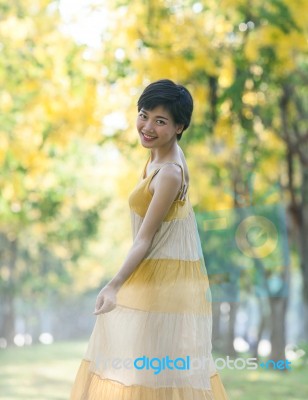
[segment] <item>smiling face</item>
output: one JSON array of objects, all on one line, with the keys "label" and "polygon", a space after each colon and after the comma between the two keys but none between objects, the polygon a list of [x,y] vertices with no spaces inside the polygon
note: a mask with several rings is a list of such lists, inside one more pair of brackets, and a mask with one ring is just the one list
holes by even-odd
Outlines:
[{"label": "smiling face", "polygon": [[147,148],[160,147],[170,144],[176,140],[176,135],[182,131],[184,125],[176,124],[175,123],[172,116],[169,111],[162,106],[158,106],[151,110],[146,110],[143,108],[139,111],[136,123],[137,129],[139,133],[141,140],[142,145]]}]

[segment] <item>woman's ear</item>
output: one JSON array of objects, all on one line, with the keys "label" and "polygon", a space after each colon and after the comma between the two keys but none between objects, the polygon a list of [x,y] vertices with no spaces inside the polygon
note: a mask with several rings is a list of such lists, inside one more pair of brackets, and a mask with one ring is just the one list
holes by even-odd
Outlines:
[{"label": "woman's ear", "polygon": [[177,124],[176,127],[176,133],[178,134],[182,133],[184,128],[184,124]]}]

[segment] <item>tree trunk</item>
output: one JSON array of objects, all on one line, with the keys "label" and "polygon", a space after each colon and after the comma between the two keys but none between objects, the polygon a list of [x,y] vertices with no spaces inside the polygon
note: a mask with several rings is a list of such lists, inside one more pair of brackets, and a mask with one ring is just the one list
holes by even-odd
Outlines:
[{"label": "tree trunk", "polygon": [[7,345],[9,346],[14,344],[15,328],[15,309],[14,305],[15,293],[15,275],[17,255],[17,239],[9,240],[7,238],[7,250],[4,252],[7,254],[9,274],[7,284],[4,289],[3,298],[4,327],[3,332],[4,336],[7,341]]},{"label": "tree trunk", "polygon": [[[308,342],[308,159],[307,155],[308,143],[308,132],[306,126],[303,122],[307,120],[307,113],[305,107],[305,103],[301,97],[297,92],[297,85],[289,80],[282,85],[283,93],[280,102],[282,129],[280,135],[286,143],[288,151],[288,168],[289,181],[288,186],[291,199],[290,210],[293,214],[295,222],[298,227],[300,262],[303,280],[303,328],[302,339]],[[302,180],[301,185],[301,201],[296,200],[294,183],[293,178],[293,158],[294,154],[298,157],[301,171],[300,171]],[[296,112],[295,117],[290,115],[290,105],[295,108]]]},{"label": "tree trunk", "polygon": [[230,305],[229,320],[227,335],[226,348],[226,354],[230,356],[231,357],[236,357],[237,354],[234,348],[234,338],[235,340],[234,334],[235,328],[234,330],[238,304],[239,303],[231,302],[228,304]]},{"label": "tree trunk", "polygon": [[299,238],[300,244],[301,268],[303,279],[303,305],[304,309],[303,318],[303,328],[302,339],[308,342],[308,165],[302,165],[302,179],[301,192],[302,196],[301,211],[301,218],[299,226]]},{"label": "tree trunk", "polygon": [[213,326],[212,324],[212,339],[213,349],[216,351],[222,351],[221,347],[220,330],[220,302],[212,302]]},{"label": "tree trunk", "polygon": [[14,300],[13,295],[9,291],[4,295],[3,300],[4,300],[3,305],[4,322],[3,333],[4,337],[7,341],[7,345],[9,346],[14,344],[15,328],[15,321]]},{"label": "tree trunk", "polygon": [[282,296],[282,297],[270,297],[271,317],[272,324],[271,337],[271,343],[272,347],[271,354],[271,359],[275,361],[281,360],[285,360],[285,348],[286,344],[285,325],[285,318],[287,303],[287,298]]},{"label": "tree trunk", "polygon": [[251,344],[251,347],[252,357],[257,358],[259,357],[258,351],[259,345],[264,333],[267,326],[268,315],[264,303],[266,300],[266,305],[269,301],[269,299],[265,299],[263,303],[262,304],[262,299],[258,298],[257,299],[258,303],[258,307],[260,315],[260,320],[258,328],[257,326],[257,331],[256,338],[255,342]]}]

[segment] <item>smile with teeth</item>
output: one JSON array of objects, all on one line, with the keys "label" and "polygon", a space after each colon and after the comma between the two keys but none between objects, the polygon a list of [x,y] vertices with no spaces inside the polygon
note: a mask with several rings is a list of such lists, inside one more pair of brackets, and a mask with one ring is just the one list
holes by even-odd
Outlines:
[{"label": "smile with teeth", "polygon": [[143,135],[146,139],[151,140],[155,139],[158,137],[151,136],[146,134],[142,132]]}]

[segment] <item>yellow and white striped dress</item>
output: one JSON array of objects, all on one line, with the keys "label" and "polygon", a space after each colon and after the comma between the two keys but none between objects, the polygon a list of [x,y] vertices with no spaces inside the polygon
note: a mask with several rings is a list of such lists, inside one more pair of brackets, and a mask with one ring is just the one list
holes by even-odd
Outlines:
[{"label": "yellow and white striped dress", "polygon": [[[155,235],[147,255],[118,291],[116,308],[110,312],[98,316],[84,357],[79,368],[72,390],[70,400],[227,400],[228,398],[216,369],[211,353],[212,347],[211,341],[212,323],[211,297],[208,279],[200,244],[195,215],[188,196],[183,200],[181,196],[184,185],[184,172],[182,166],[176,163],[182,170],[182,186],[180,192]],[[154,171],[145,178],[146,165],[142,176],[129,198],[133,236],[136,236],[144,218],[152,197],[149,187],[151,180],[159,171],[162,166]]]}]

